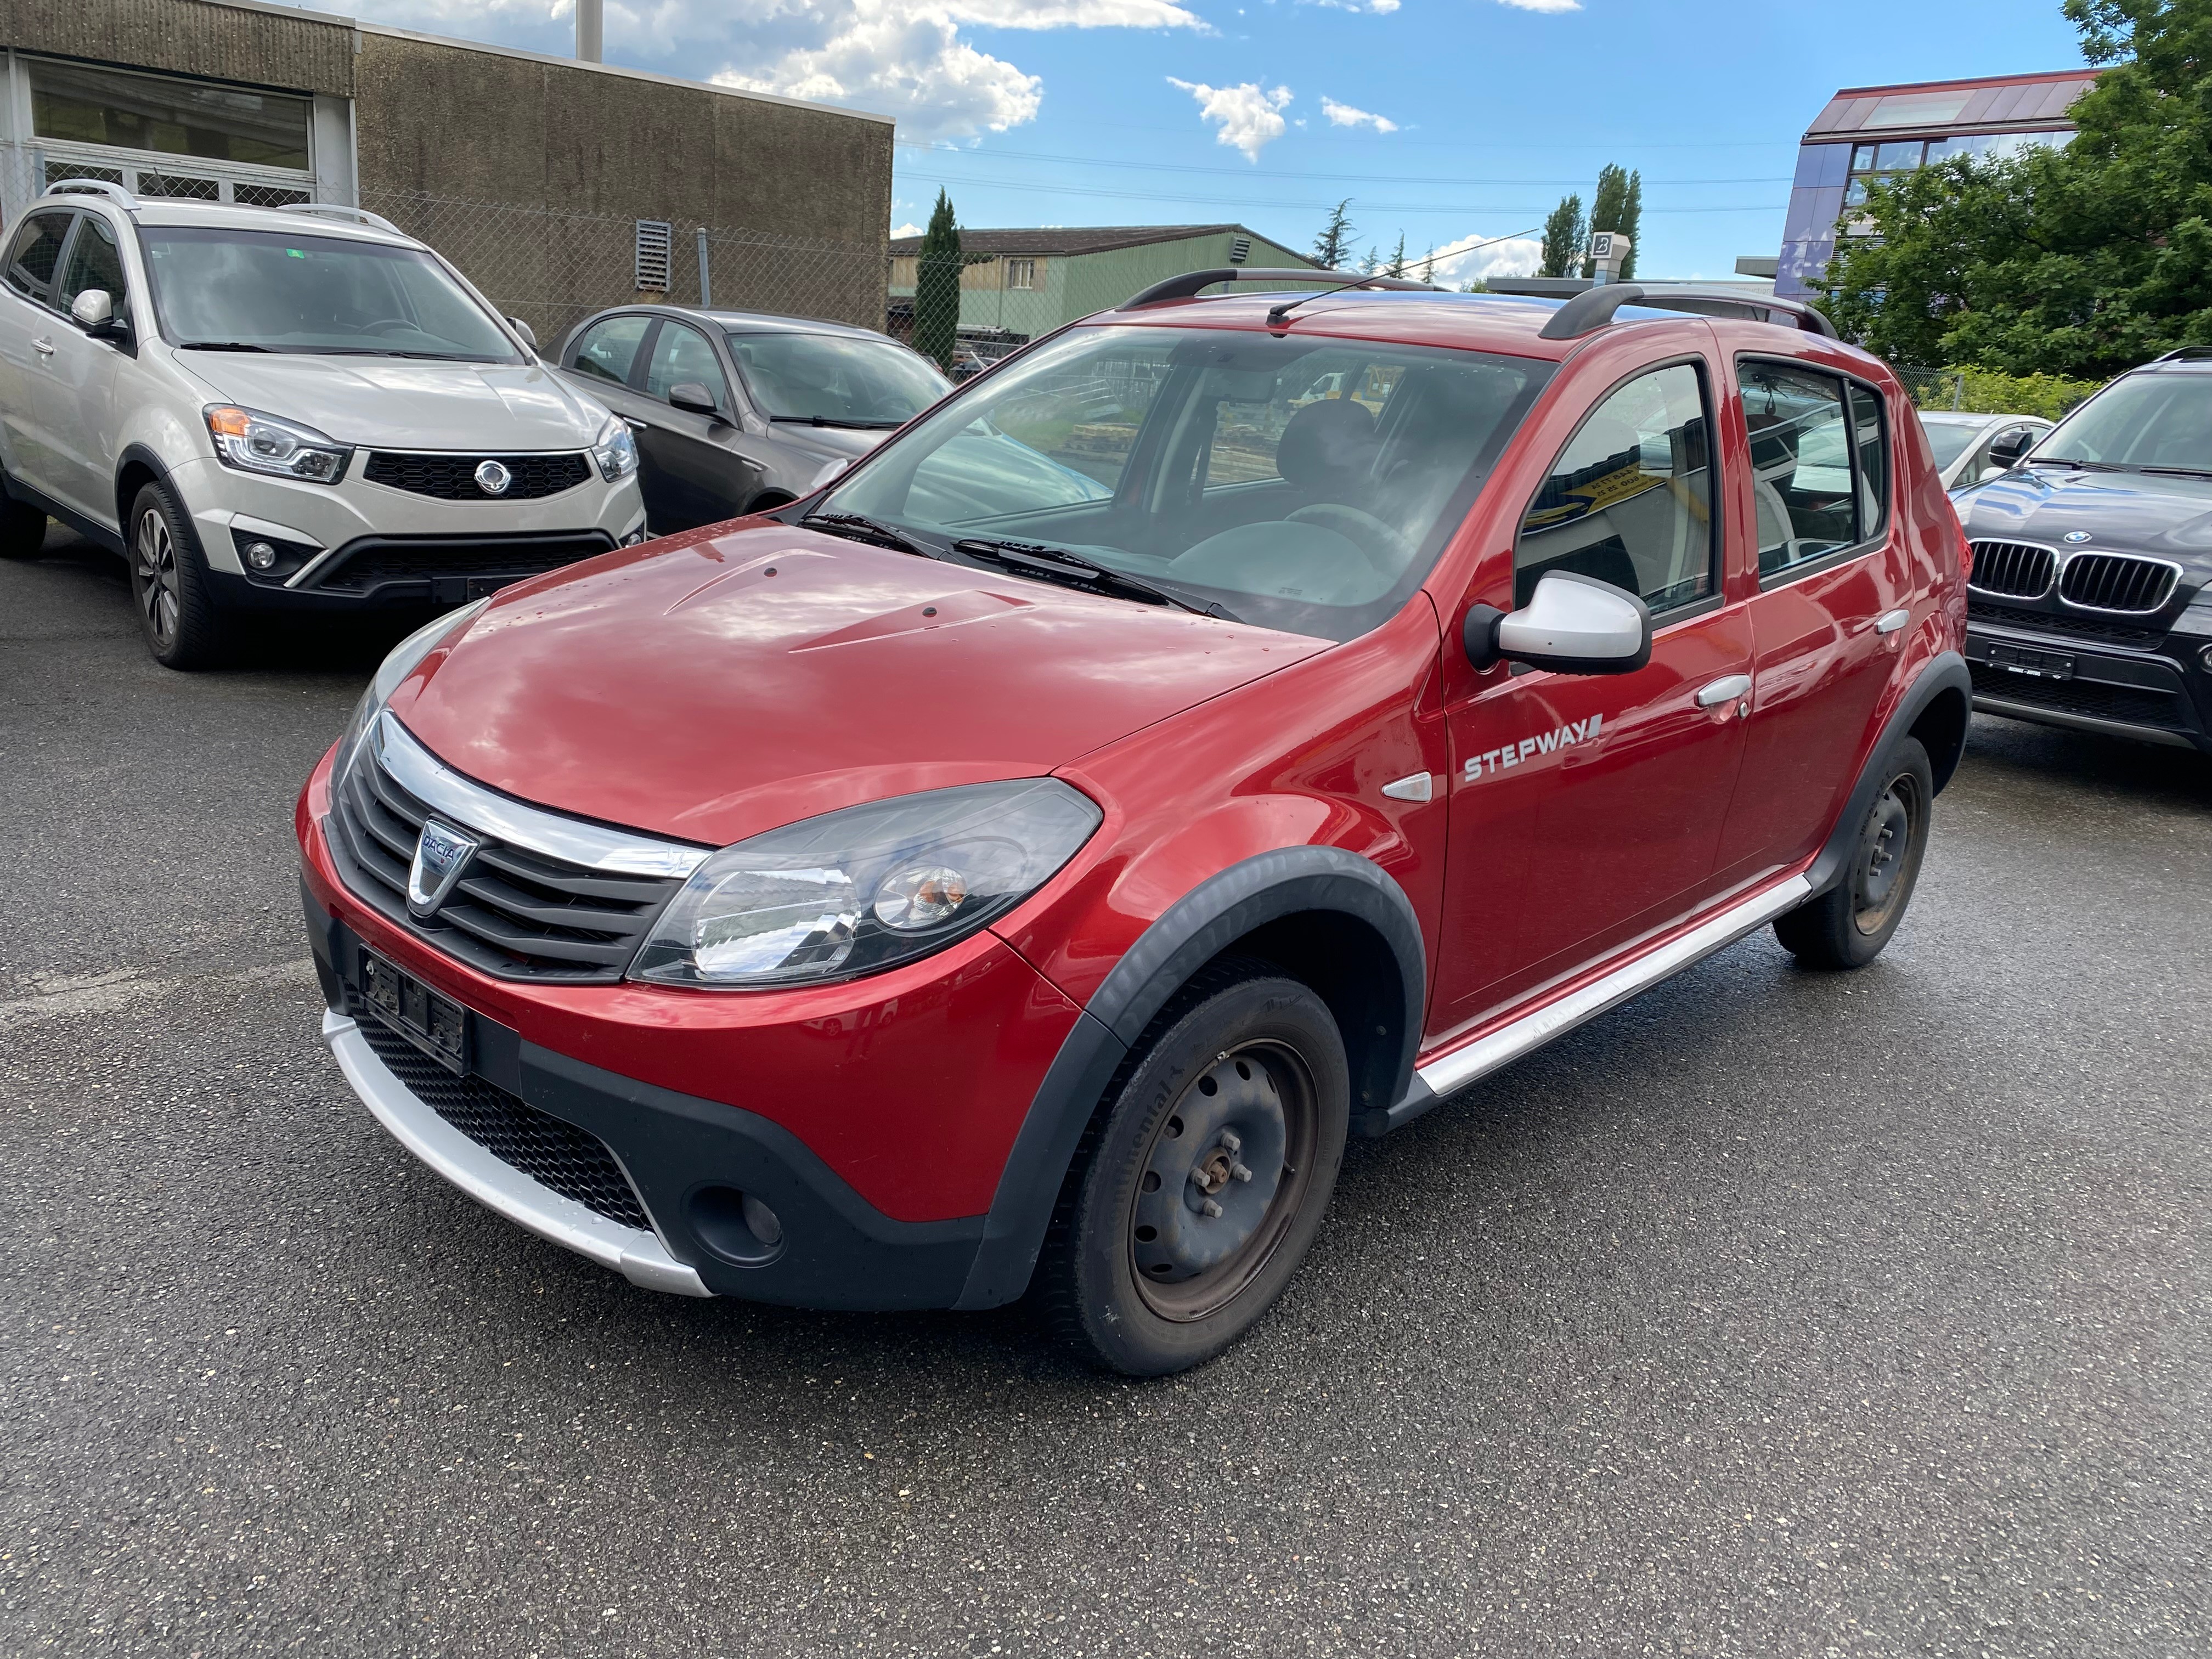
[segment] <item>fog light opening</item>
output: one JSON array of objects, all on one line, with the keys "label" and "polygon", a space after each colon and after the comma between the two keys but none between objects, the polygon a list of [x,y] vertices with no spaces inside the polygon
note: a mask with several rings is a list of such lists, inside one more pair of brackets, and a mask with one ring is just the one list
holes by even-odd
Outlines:
[{"label": "fog light opening", "polygon": [[782,1253],[785,1230],[776,1212],[758,1196],[725,1186],[712,1186],[696,1191],[689,1202],[692,1228],[704,1247],[717,1257],[738,1266],[763,1266]]},{"label": "fog light opening", "polygon": [[2212,645],[2207,645],[2200,653],[2200,665],[2206,672],[2212,673]]},{"label": "fog light opening", "polygon": [[276,548],[266,540],[256,540],[248,544],[245,550],[246,560],[255,570],[266,571],[274,567],[278,556]]}]

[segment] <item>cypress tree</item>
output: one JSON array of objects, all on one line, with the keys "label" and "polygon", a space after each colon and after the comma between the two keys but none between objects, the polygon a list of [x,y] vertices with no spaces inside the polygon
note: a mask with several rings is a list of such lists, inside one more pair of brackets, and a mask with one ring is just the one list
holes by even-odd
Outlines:
[{"label": "cypress tree", "polygon": [[950,373],[957,342],[961,296],[960,281],[964,262],[954,210],[947,193],[940,188],[917,258],[913,345],[915,350]]}]

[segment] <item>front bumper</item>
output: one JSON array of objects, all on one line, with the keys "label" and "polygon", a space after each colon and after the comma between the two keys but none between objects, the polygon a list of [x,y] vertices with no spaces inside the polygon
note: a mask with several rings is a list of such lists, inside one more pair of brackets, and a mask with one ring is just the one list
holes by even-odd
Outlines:
[{"label": "front bumper", "polygon": [[1977,710],[2023,720],[2212,753],[2212,675],[2194,660],[2148,649],[2116,648],[2062,633],[1970,620],[1965,641]]}]

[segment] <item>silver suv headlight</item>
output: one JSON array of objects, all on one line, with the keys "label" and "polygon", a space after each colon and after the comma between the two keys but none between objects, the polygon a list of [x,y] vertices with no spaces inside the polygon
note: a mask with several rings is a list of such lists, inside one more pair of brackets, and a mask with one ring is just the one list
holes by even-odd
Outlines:
[{"label": "silver suv headlight", "polygon": [[1103,821],[1103,811],[1087,796],[1054,778],[1033,778],[925,792],[835,811],[780,828],[726,848],[703,863],[669,904],[630,968],[631,978],[696,988],[752,988],[853,978],[926,955],[974,933],[1018,904],[1067,863]]},{"label": "silver suv headlight", "polygon": [[592,453],[604,477],[610,483],[618,482],[634,473],[638,467],[638,454],[635,437],[625,422],[618,416],[611,419],[595,441]]},{"label": "silver suv headlight", "polygon": [[362,737],[404,678],[434,648],[471,623],[491,603],[489,595],[458,611],[443,614],[404,638],[387,654],[356,705],[339,744],[331,774],[333,784],[344,777]]},{"label": "silver suv headlight", "polygon": [[218,459],[226,465],[244,471],[330,484],[340,480],[353,451],[313,428],[242,407],[216,404],[204,408],[204,416]]}]

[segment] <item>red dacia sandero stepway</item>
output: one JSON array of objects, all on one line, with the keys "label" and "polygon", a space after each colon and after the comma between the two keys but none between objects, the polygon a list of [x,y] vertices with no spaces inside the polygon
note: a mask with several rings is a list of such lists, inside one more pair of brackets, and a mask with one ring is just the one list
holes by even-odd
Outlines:
[{"label": "red dacia sandero stepway", "polygon": [[[1808,965],[1862,966],[1898,927],[1968,720],[1963,538],[1899,383],[1801,306],[1617,285],[1561,303],[1404,289],[1283,292],[1282,272],[1178,278],[1006,359],[805,501],[527,580],[423,629],[394,651],[297,805],[308,922],[330,1006],[323,1034],[360,1097],[411,1152],[485,1205],[650,1288],[842,1309],[986,1308],[1022,1297],[1091,1362],[1135,1374],[1173,1372],[1220,1351],[1276,1298],[1320,1228],[1348,1133],[1383,1134],[1480,1077],[1765,923]],[[1275,279],[1273,292],[1200,295],[1239,276]]]}]

